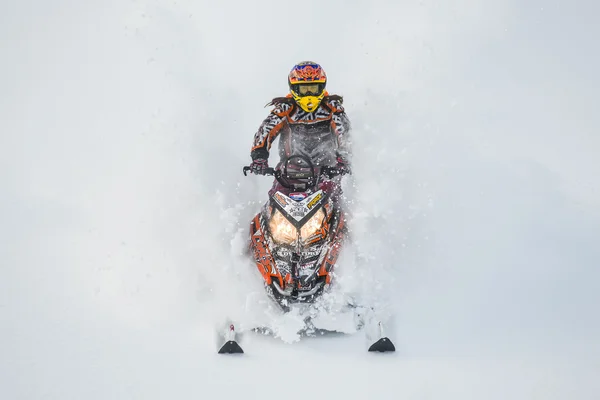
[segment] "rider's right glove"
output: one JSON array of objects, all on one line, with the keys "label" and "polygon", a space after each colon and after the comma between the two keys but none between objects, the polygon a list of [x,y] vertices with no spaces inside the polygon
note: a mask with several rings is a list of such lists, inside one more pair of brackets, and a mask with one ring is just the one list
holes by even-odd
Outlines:
[{"label": "rider's right glove", "polygon": [[258,159],[254,159],[250,165],[250,171],[254,174],[261,175],[265,175],[268,167],[268,161],[267,159],[257,158]]}]

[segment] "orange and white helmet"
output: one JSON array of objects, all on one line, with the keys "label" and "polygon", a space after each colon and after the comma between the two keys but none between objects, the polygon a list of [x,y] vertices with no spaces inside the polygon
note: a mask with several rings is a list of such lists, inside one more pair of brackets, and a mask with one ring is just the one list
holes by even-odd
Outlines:
[{"label": "orange and white helmet", "polygon": [[305,61],[297,64],[293,67],[288,76],[288,82],[291,94],[295,101],[304,111],[309,112],[315,111],[326,94],[325,90],[327,79],[325,72],[319,64],[309,61]]}]

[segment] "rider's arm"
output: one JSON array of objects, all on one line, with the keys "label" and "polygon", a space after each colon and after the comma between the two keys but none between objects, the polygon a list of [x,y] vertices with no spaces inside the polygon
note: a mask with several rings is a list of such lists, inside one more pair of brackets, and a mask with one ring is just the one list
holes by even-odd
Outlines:
[{"label": "rider's arm", "polygon": [[331,126],[337,140],[337,155],[348,162],[350,161],[352,153],[351,148],[351,126],[350,121],[344,110],[340,100],[332,100],[329,104],[333,112]]},{"label": "rider's arm", "polygon": [[251,152],[251,156],[253,160],[259,158],[268,159],[271,146],[273,142],[280,133],[286,122],[286,118],[291,109],[291,105],[286,103],[277,104],[277,105],[263,122],[254,136],[253,146]]}]

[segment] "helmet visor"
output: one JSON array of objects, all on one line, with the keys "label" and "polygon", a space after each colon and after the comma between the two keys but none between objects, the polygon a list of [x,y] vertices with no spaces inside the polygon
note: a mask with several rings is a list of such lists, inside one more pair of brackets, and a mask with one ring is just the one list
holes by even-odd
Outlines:
[{"label": "helmet visor", "polygon": [[302,84],[296,84],[292,85],[292,90],[300,96],[320,96],[324,90],[324,84],[320,83],[304,83]]}]

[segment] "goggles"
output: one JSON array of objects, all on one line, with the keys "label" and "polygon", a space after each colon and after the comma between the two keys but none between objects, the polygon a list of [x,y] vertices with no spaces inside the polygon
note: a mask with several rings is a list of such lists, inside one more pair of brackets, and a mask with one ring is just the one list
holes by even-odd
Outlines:
[{"label": "goggles", "polygon": [[291,90],[301,97],[306,96],[320,96],[323,92],[325,88],[325,83],[303,83],[301,84],[295,84],[291,85]]}]

